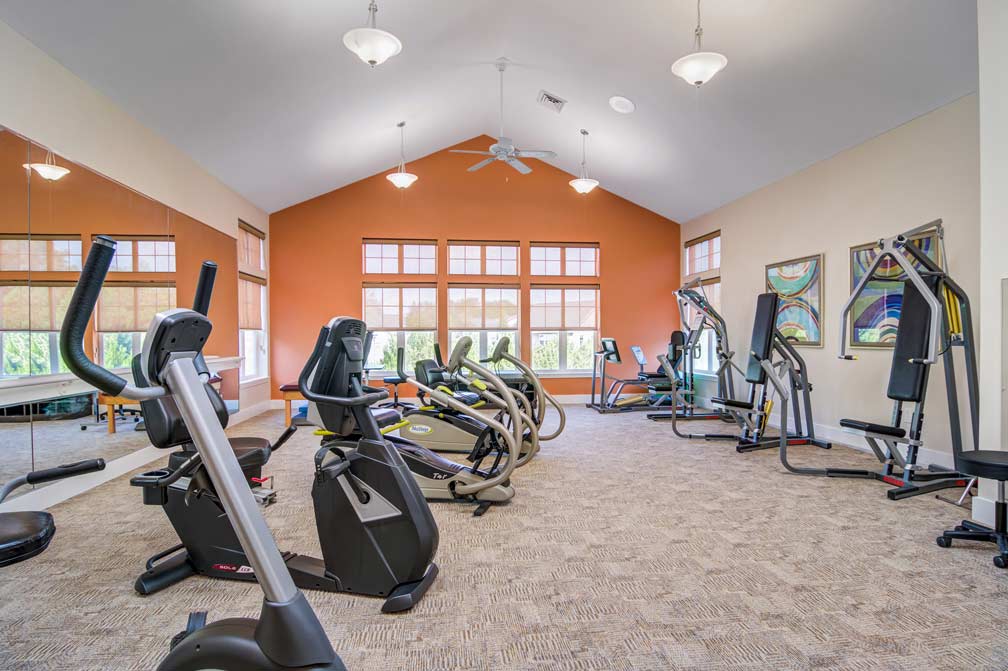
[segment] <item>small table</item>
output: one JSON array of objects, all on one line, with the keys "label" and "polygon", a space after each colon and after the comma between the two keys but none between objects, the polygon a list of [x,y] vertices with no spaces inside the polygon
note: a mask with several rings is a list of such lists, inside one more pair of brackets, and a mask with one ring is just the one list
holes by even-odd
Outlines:
[{"label": "small table", "polygon": [[299,400],[305,400],[299,389],[298,384],[285,384],[280,386],[284,406],[285,426],[289,427],[292,422],[292,401]]}]

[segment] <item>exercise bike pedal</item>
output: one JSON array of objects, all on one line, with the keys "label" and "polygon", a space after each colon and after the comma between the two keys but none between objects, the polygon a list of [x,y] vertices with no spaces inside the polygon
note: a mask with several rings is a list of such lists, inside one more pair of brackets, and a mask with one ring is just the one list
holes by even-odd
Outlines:
[{"label": "exercise bike pedal", "polygon": [[189,614],[186,629],[175,635],[171,640],[169,649],[173,649],[189,635],[205,627],[207,619],[207,611],[197,611]]},{"label": "exercise bike pedal", "polygon": [[257,487],[251,489],[258,505],[262,507],[267,507],[275,503],[277,498],[277,491],[271,488]]}]

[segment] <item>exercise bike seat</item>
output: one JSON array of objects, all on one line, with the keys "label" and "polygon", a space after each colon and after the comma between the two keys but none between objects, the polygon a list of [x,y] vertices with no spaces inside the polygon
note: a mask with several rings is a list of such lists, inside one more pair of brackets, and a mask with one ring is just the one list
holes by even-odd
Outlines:
[{"label": "exercise bike seat", "polygon": [[[272,451],[272,446],[269,440],[256,437],[236,437],[228,439],[236,458],[240,459],[243,468],[249,468],[260,467],[269,461]],[[187,460],[194,452],[194,446],[190,443],[181,450],[170,454],[168,468],[174,470]]]},{"label": "exercise bike seat", "polygon": [[383,408],[371,407],[370,410],[379,428],[383,428],[398,423],[402,419],[398,411],[393,408]]},{"label": "exercise bike seat", "polygon": [[14,512],[0,513],[0,568],[32,558],[45,550],[55,534],[55,524],[51,514],[43,511],[22,511]]},{"label": "exercise bike seat", "polygon": [[897,438],[902,438],[906,436],[906,431],[902,428],[889,425],[884,425],[853,419],[841,419],[839,423],[841,427],[890,436]]}]

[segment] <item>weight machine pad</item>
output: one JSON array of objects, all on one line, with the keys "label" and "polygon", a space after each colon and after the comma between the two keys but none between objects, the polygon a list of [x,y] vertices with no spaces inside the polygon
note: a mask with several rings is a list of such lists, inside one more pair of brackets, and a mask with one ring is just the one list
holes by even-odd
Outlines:
[{"label": "weight machine pad", "polygon": [[866,432],[875,433],[890,436],[897,438],[904,438],[907,432],[902,428],[889,425],[882,425],[854,419],[840,419],[840,427],[855,429]]},{"label": "weight machine pad", "polygon": [[748,410],[750,411],[754,409],[754,405],[748,402],[722,398],[720,397],[712,397],[711,400],[712,404],[733,408]]}]

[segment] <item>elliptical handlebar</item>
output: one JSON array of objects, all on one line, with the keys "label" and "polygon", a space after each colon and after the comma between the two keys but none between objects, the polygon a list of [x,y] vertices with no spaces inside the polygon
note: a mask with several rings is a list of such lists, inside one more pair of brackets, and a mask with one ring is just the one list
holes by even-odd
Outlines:
[{"label": "elliptical handlebar", "polygon": [[[325,349],[329,333],[329,327],[322,327],[313,350],[299,376],[298,382],[299,390],[305,398],[311,402],[345,407],[368,406],[388,398],[389,394],[386,388],[366,393],[353,397],[339,397],[320,394],[312,391],[309,387],[309,378],[312,372]],[[365,389],[373,389],[371,386]]]},{"label": "elliptical handlebar", "polygon": [[208,313],[217,270],[217,264],[208,260],[202,264],[193,303],[193,310],[207,317]]},{"label": "elliptical handlebar", "polygon": [[73,374],[106,394],[138,400],[152,399],[167,395],[167,391],[161,385],[141,388],[130,384],[125,379],[92,361],[84,351],[83,340],[88,324],[93,314],[106,276],[115,253],[116,241],[107,236],[99,235],[94,240],[67,308],[60,332],[59,344],[61,356]]}]

